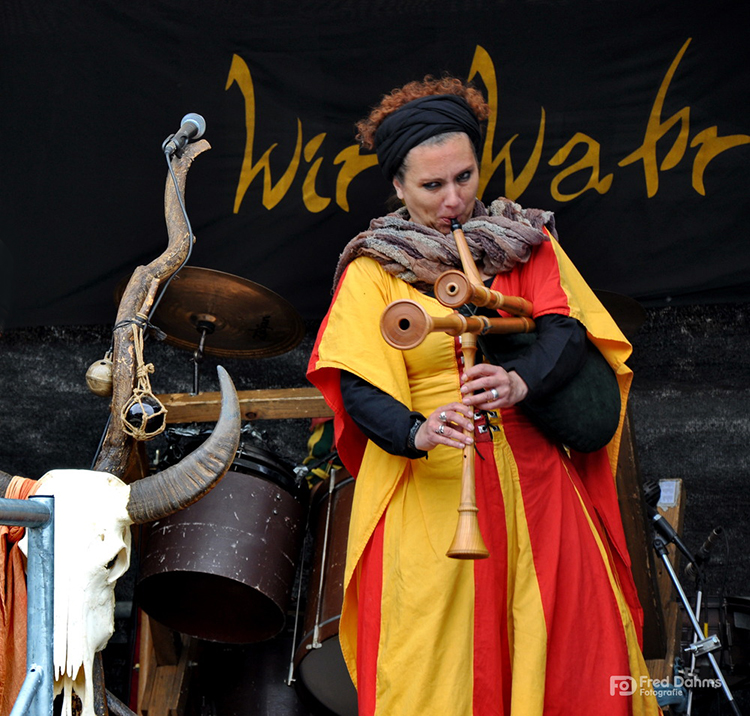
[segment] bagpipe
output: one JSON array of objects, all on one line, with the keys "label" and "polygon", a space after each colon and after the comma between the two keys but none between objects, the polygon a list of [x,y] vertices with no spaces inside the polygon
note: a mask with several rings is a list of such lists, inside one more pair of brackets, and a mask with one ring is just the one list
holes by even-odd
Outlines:
[{"label": "bagpipe", "polygon": [[[421,344],[431,332],[443,332],[449,335],[460,336],[466,369],[474,365],[478,343],[485,357],[497,366],[522,354],[537,340],[532,303],[522,297],[505,295],[485,286],[471,254],[460,223],[454,219],[451,228],[463,269],[445,271],[434,282],[434,296],[444,306],[455,309],[471,308],[471,315],[455,312],[446,316],[432,316],[416,301],[405,299],[391,302],[382,313],[380,323],[381,334],[389,345],[400,350],[409,350]],[[615,373],[594,343],[587,339],[586,356],[581,368],[569,381],[548,395],[538,398],[530,397],[518,404],[543,431],[556,441],[577,452],[593,452],[607,445],[615,434],[620,420],[621,398]],[[458,526],[447,556],[460,559],[481,559],[489,555],[478,526],[474,471],[474,445],[464,447]],[[473,306],[493,310],[502,310],[510,316],[475,315]],[[500,335],[501,340],[487,341],[487,335]]]}]

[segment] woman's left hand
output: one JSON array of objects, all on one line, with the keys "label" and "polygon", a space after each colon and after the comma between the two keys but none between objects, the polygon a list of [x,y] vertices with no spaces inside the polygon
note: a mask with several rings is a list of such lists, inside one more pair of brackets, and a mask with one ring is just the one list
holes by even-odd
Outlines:
[{"label": "woman's left hand", "polygon": [[486,363],[480,363],[470,368],[463,373],[461,390],[463,403],[482,410],[494,410],[512,406],[524,399],[528,392],[528,387],[522,378],[514,371],[507,372],[501,367]]}]

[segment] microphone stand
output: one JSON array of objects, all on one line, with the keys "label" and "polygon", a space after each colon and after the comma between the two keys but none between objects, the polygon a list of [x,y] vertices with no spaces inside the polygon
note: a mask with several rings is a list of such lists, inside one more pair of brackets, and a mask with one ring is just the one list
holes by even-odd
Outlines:
[{"label": "microphone stand", "polygon": [[[721,643],[717,635],[705,638],[695,613],[690,606],[689,600],[670,561],[667,547],[668,543],[674,541],[690,562],[697,566],[695,557],[684,546],[679,538],[675,539],[672,535],[674,531],[667,521],[657,513],[652,523],[655,529],[654,548],[661,558],[689,618],[694,631],[694,640],[687,649],[691,654],[691,667],[693,669],[696,657],[706,655],[735,716],[742,716],[718,664],[712,652],[721,648]],[[700,612],[702,596],[702,592],[698,591],[696,610]],[[689,706],[692,706],[692,687],[689,687]],[[656,512],[656,508],[650,507],[650,511]]]},{"label": "microphone stand", "polygon": [[[716,527],[711,533],[702,546],[696,555],[694,560],[685,567],[684,574],[689,577],[694,577],[696,594],[695,601],[695,610],[696,618],[700,623],[703,600],[703,589],[704,581],[703,572],[701,565],[710,561],[710,552],[714,543],[721,535],[723,531],[723,527]],[[686,708],[686,716],[692,716],[693,697],[694,693],[692,689],[688,693]],[[692,650],[689,674],[695,674],[697,659],[695,652]],[[694,634],[692,642],[694,645],[698,640],[698,636]]]},{"label": "microphone stand", "polygon": [[[703,581],[701,573],[697,571],[695,579],[696,594],[695,603],[695,611],[696,621],[700,622],[702,606],[702,597]],[[700,635],[694,632],[690,650],[691,654],[689,675],[694,675],[697,661],[696,646],[699,640]],[[687,697],[686,716],[692,716],[693,698],[694,694],[693,689],[689,689]]]}]

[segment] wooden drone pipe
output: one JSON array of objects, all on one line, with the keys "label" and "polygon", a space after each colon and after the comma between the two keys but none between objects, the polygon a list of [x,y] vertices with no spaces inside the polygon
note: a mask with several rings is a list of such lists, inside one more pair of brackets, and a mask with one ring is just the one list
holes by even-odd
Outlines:
[{"label": "wooden drone pipe", "polygon": [[451,308],[458,308],[468,303],[497,310],[501,309],[513,315],[530,317],[532,313],[532,304],[524,298],[515,296],[509,296],[488,288],[481,283],[475,286],[464,272],[454,269],[443,272],[436,280],[434,286],[435,296],[441,304]]},{"label": "wooden drone pipe", "polygon": [[[489,557],[489,552],[484,542],[479,526],[475,484],[474,453],[475,447],[473,443],[463,448],[462,459],[461,493],[458,510],[459,516],[453,541],[445,555],[455,559],[481,559]],[[472,333],[463,333],[462,338],[462,350],[464,357],[464,364],[466,369],[473,367],[476,352],[477,336]],[[470,434],[467,430],[463,434]]]},{"label": "wooden drone pipe", "polygon": [[455,217],[451,221],[451,230],[453,235],[464,272],[469,279],[472,285],[483,285],[483,282],[470,251],[469,247],[460,223]]},{"label": "wooden drone pipe", "polygon": [[473,334],[500,333],[523,333],[533,331],[535,327],[534,321],[524,317],[502,317],[464,316],[458,313],[454,313],[444,316],[431,316],[417,301],[403,299],[390,303],[381,315],[380,324],[381,333],[388,344],[399,350],[409,350],[421,344],[431,332],[443,332],[455,336],[467,333]]},{"label": "wooden drone pipe", "polygon": [[532,303],[520,297],[506,296],[485,286],[471,253],[464,233],[459,221],[454,217],[451,221],[451,228],[463,269],[463,275],[457,270],[446,271],[435,281],[435,295],[442,304],[453,308],[457,308],[467,303],[492,309],[502,309],[511,314],[521,316],[532,316]]}]

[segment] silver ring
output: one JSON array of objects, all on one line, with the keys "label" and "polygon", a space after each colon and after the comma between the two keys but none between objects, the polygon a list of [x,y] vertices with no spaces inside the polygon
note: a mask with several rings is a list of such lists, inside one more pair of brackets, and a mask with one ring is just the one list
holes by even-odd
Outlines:
[{"label": "silver ring", "polygon": [[443,411],[439,414],[438,418],[441,422],[445,423],[447,420],[447,415],[445,411]]},{"label": "silver ring", "polygon": [[499,396],[498,391],[494,388],[493,388],[489,391],[492,396],[493,396],[493,400],[497,400]]},{"label": "silver ring", "polygon": [[445,429],[445,425],[441,424],[437,430],[436,431],[438,434],[443,435],[444,435]]}]

